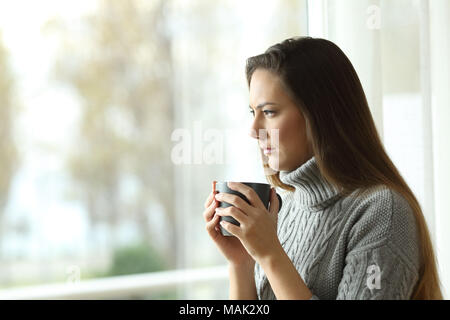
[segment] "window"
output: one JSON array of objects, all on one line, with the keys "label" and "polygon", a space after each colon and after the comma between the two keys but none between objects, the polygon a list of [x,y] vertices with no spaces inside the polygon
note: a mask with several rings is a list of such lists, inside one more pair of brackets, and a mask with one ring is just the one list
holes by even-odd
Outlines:
[{"label": "window", "polygon": [[[0,243],[0,289],[43,284],[74,282],[105,277],[222,265],[226,263],[206,235],[201,214],[212,180],[238,179],[265,180],[255,144],[247,134],[246,125],[251,118],[247,111],[248,95],[244,72],[246,58],[264,51],[268,46],[294,35],[305,35],[307,31],[306,1],[213,1],[200,0],[178,1],[56,1],[48,0],[33,4],[24,1],[0,2],[1,63],[10,73],[0,76],[1,92],[3,121],[8,129],[1,152],[5,163],[0,170],[2,204]],[[197,285],[141,296],[145,298],[226,298],[228,285],[224,280],[221,286]],[[183,141],[174,139],[174,132],[188,133],[192,142],[192,153],[187,162],[177,163],[172,153],[176,144]],[[223,155],[212,163],[205,157],[212,128],[224,138]]]}]

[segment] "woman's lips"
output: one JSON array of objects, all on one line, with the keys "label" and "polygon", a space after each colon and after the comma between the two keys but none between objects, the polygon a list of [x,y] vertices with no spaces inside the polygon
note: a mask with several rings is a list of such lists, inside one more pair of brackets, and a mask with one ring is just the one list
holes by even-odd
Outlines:
[{"label": "woman's lips", "polygon": [[269,148],[264,148],[263,150],[265,155],[272,154],[274,150],[275,149]]}]

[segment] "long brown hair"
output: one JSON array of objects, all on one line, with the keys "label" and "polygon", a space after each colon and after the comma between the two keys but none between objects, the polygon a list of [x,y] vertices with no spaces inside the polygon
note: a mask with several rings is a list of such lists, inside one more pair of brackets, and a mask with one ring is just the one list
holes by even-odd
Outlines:
[{"label": "long brown hair", "polygon": [[[413,193],[387,154],[376,129],[361,82],[353,66],[345,54],[332,41],[307,37],[294,37],[272,46],[263,54],[248,58],[246,65],[246,75],[249,88],[253,72],[259,68],[267,70],[278,76],[284,88],[304,115],[308,132],[311,138],[313,153],[323,177],[340,190],[341,194],[348,195],[355,191],[358,195],[361,190],[366,190],[373,186],[382,184],[400,193],[408,202],[414,212],[419,233],[421,262],[418,281],[410,299],[442,299],[439,279],[434,252],[429,232],[421,207]],[[275,175],[266,176],[268,181],[273,185],[290,191],[294,188],[281,182],[278,171]]]}]

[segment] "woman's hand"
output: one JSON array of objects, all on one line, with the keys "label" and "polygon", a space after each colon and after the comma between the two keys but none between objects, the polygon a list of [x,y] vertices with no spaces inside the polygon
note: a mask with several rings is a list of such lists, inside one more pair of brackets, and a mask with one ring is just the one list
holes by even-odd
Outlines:
[{"label": "woman's hand", "polygon": [[233,267],[249,269],[254,267],[255,260],[249,255],[239,239],[235,237],[223,236],[221,233],[219,225],[219,215],[215,214],[215,210],[218,205],[218,201],[214,197],[214,193],[212,190],[205,203],[205,211],[202,213],[206,223],[206,229],[209,235],[221,252]]},{"label": "woman's hand", "polygon": [[253,259],[259,263],[264,259],[274,255],[279,254],[280,250],[283,250],[277,235],[277,221],[279,206],[279,201],[274,188],[271,189],[270,204],[269,210],[267,210],[256,192],[250,187],[240,183],[232,183],[228,182],[228,187],[241,193],[249,200],[250,205],[238,196],[232,194],[222,193],[217,194],[215,198],[220,201],[233,205],[226,208],[216,208],[216,216],[231,216],[239,222],[240,227],[225,221],[221,222],[222,227],[237,237]]}]

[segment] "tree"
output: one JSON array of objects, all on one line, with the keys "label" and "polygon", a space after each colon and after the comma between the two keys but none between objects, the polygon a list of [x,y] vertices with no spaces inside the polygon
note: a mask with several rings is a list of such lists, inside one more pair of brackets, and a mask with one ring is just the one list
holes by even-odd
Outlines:
[{"label": "tree", "polygon": [[2,37],[0,32],[0,238],[5,234],[3,229],[4,221],[3,212],[8,200],[11,184],[15,173],[18,167],[19,158],[17,149],[15,145],[13,133],[14,129],[14,119],[17,109],[17,103],[14,96],[14,81],[12,73],[10,69],[7,52],[2,43]]},{"label": "tree", "polygon": [[[106,224],[110,231],[110,244],[115,247],[115,232],[119,222],[128,219],[136,222],[140,230],[140,235],[147,243],[152,241],[151,228],[149,224],[149,205],[158,201],[164,209],[169,226],[175,226],[175,217],[172,199],[173,189],[173,169],[170,159],[170,137],[173,125],[171,73],[171,43],[164,30],[165,8],[168,2],[162,1],[100,1],[98,11],[84,19],[78,29],[57,21],[50,24],[53,30],[57,30],[63,43],[55,68],[55,78],[68,85],[80,99],[82,108],[81,112],[79,137],[73,151],[68,157],[67,162],[72,180],[78,191],[77,196],[85,204],[92,226]],[[176,233],[168,231],[166,240],[169,265],[175,265]]]}]

